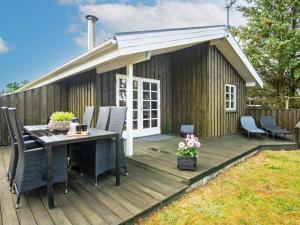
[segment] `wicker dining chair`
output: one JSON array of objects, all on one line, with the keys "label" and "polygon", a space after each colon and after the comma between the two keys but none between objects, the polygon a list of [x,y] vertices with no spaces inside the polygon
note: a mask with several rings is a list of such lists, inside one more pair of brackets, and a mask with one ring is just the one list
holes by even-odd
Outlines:
[{"label": "wicker dining chair", "polygon": [[98,117],[96,125],[96,129],[105,130],[107,129],[110,112],[110,108],[112,107],[108,106],[101,106],[103,107],[99,107],[99,110]]},{"label": "wicker dining chair", "polygon": [[[115,140],[103,140],[99,140],[91,143],[95,145],[89,146],[89,154],[90,160],[88,160],[91,164],[94,176],[95,176],[95,186],[99,185],[98,184],[98,176],[103,173],[111,170],[115,169]],[[108,131],[116,132],[120,134],[120,167],[125,169],[125,174],[128,175],[127,169],[126,160],[124,149],[124,139],[122,138],[122,134],[125,121],[127,108],[125,107],[118,107],[112,106],[114,107],[110,107],[110,112],[108,126]],[[98,118],[98,120],[104,120],[104,125],[106,128],[105,121],[108,117],[106,116],[107,112],[107,108],[101,108],[100,106],[100,110],[99,115],[103,115],[103,118]]]},{"label": "wicker dining chair", "polygon": [[[1,107],[1,110],[4,116],[7,126],[10,139],[10,148],[11,150],[10,155],[10,159],[9,166],[7,171],[7,175],[9,183],[9,189],[10,191],[12,187],[12,183],[15,176],[16,166],[17,168],[18,152],[18,148],[15,137],[12,132],[12,127],[10,118],[8,114],[8,107]],[[33,147],[36,144],[34,140],[31,140],[29,135],[22,134],[22,137],[25,145],[29,148]]]},{"label": "wicker dining chair", "polygon": [[85,111],[83,119],[82,124],[86,124],[89,127],[91,127],[91,123],[93,118],[94,110],[94,106],[87,106],[86,108],[85,106]]},{"label": "wicker dining chair", "polygon": [[[94,158],[96,146],[96,141],[86,142],[86,151],[83,151],[81,157],[82,155],[82,159],[83,169],[89,171],[89,172],[94,171]],[[96,125],[96,129],[103,130],[107,130],[109,117],[110,113],[110,106],[101,106],[100,108],[99,106],[99,111]]]},{"label": "wicker dining chair", "polygon": [[[35,189],[47,185],[46,174],[46,153],[44,148],[40,147],[34,146],[34,148],[30,148],[26,146],[22,138],[21,131],[18,118],[16,112],[16,108],[9,108],[8,113],[12,123],[13,134],[16,138],[17,143],[18,147],[18,161],[14,180],[13,181],[13,188],[17,194],[16,203],[16,208],[18,208],[20,200],[21,194]],[[67,150],[66,146],[61,146],[53,148],[53,182],[58,183],[65,182],[65,192],[67,193],[68,170],[67,163]]]},{"label": "wicker dining chair", "polygon": [[[83,175],[83,171],[84,163],[82,159],[84,157],[83,152],[85,148],[86,150],[89,144],[86,142],[82,142],[84,143],[73,144],[69,146],[69,164],[70,168],[77,167],[79,167],[79,172],[82,177]],[[91,127],[91,125],[94,113],[94,106],[86,106],[85,108],[85,112],[83,117],[82,124],[84,124],[88,126],[89,127]]]}]

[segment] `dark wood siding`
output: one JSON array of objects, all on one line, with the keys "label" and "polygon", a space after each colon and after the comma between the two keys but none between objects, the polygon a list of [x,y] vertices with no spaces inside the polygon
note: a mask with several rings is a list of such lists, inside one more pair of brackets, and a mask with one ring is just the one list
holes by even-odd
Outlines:
[{"label": "dark wood siding", "polygon": [[[216,48],[208,43],[204,43],[171,53],[161,55],[153,56],[150,61],[134,64],[134,76],[160,80],[161,100],[161,127],[162,133],[178,133],[181,124],[195,124],[196,128],[196,134],[201,137],[215,137],[230,134],[239,131],[239,117],[245,113],[246,92],[245,83],[223,56]],[[60,82],[43,87],[11,95],[5,96],[0,98],[0,106],[12,106],[17,107],[21,123],[26,125],[33,124],[45,124],[49,115],[53,112],[59,110],[67,110],[73,112],[82,120],[85,106],[93,105],[97,108],[100,106],[116,105],[116,74],[126,74],[126,68],[120,68],[115,70],[100,74],[97,74],[95,69],[83,73]],[[236,112],[226,112],[225,107],[225,83],[236,85],[237,89],[237,108]],[[1,127],[1,143],[7,143],[9,138],[5,134],[5,125],[2,118],[0,121]],[[95,124],[98,112],[96,109],[93,123]]]},{"label": "dark wood siding", "polygon": [[[12,107],[16,107],[19,119],[22,126],[24,125],[43,124],[47,123],[47,119],[54,111],[58,111],[67,110],[67,95],[66,88],[63,82],[58,82],[60,83],[51,84],[47,86],[13,94],[8,95],[0,97],[0,106]],[[6,123],[1,113],[0,128],[0,144],[5,145],[9,144],[9,140],[7,128]]]},{"label": "dark wood siding", "polygon": [[164,55],[153,56],[150,61],[142,62],[134,65],[134,76],[147,78],[152,79],[160,80],[160,90],[161,120],[161,129],[162,133],[170,133],[172,130],[172,86],[171,69],[170,54],[162,54]]},{"label": "dark wood siding", "polygon": [[125,68],[121,68],[123,69],[119,69],[101,74],[97,74],[95,69],[83,73],[75,77],[67,79],[65,82],[68,87],[68,110],[72,112],[82,121],[84,113],[85,106],[95,106],[96,108],[93,120],[93,124],[95,125],[98,113],[98,107],[103,106],[111,106],[116,105],[116,76],[114,76],[118,73],[125,74]]},{"label": "dark wood siding", "polygon": [[[207,136],[212,137],[226,135],[238,132],[240,127],[240,123],[239,120],[241,116],[245,114],[246,94],[246,90],[245,83],[239,75],[218,50],[215,46],[208,46],[208,70],[209,87],[208,115],[208,131]],[[230,84],[236,86],[236,112],[226,112],[225,97],[225,84]]]},{"label": "dark wood siding", "polygon": [[72,112],[82,121],[85,106],[94,106],[95,104],[95,89],[94,85],[95,81],[95,70],[91,70],[84,73],[73,78],[71,78],[65,81],[68,87],[67,91],[68,93],[68,110]]},{"label": "dark wood siding", "polygon": [[[100,74],[96,74],[96,70],[88,71],[66,81],[69,87],[68,92],[68,102],[69,110],[73,112],[81,119],[83,115],[85,106],[94,105],[98,108],[100,106],[116,105],[116,74],[126,74],[126,68],[122,68]],[[134,64],[134,76],[160,80],[161,90],[161,128],[163,133],[171,132],[172,121],[171,98],[171,90],[170,58],[169,54],[160,55],[152,57],[150,61]],[[97,110],[94,117],[94,124],[98,113]]]},{"label": "dark wood siding", "polygon": [[178,134],[181,124],[195,124],[196,134],[200,136],[208,136],[208,130],[207,123],[208,117],[207,113],[208,95],[208,85],[207,58],[208,44],[201,44],[172,53],[172,104],[173,108],[172,109],[173,113],[172,117],[173,123],[173,132]]},{"label": "dark wood siding", "polygon": [[[245,84],[243,80],[218,50],[214,46],[210,46],[209,43],[204,43],[172,53],[172,66],[173,122],[173,132],[178,133],[181,124],[195,124],[195,133],[201,137],[213,137],[231,134],[239,131],[239,117],[245,113],[244,109],[246,101],[246,96]],[[236,112],[226,112],[225,105],[225,84],[229,84],[236,85],[237,91],[237,108]]]}]

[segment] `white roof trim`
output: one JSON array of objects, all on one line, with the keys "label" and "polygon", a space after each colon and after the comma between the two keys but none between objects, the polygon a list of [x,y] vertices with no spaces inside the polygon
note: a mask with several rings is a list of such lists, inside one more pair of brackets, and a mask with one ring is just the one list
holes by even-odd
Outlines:
[{"label": "white roof trim", "polygon": [[239,45],[230,33],[228,33],[227,41],[228,39],[228,41],[231,45],[234,50],[239,56],[243,62],[244,64],[247,68],[258,84],[262,89],[263,87],[263,82],[250,62],[247,57],[242,50]]},{"label": "white roof trim", "polygon": [[136,32],[119,33],[115,34],[114,38],[109,40],[80,56],[61,66],[47,74],[35,80],[18,90],[22,91],[39,87],[55,82],[91,69],[96,67],[98,71],[105,72],[106,69],[116,68],[129,63],[135,63],[143,59],[148,51],[152,51],[153,55],[158,54],[162,54],[165,52],[169,52],[188,47],[202,42],[213,41],[218,48],[228,49],[228,45],[224,45],[224,41],[230,45],[229,52],[223,52],[223,55],[231,54],[234,60],[232,60],[233,66],[237,66],[236,70],[243,75],[243,79],[247,82],[255,82],[262,88],[263,83],[259,76],[235,40],[227,31],[225,26],[211,26],[209,27],[199,27],[176,29],[159,30]]},{"label": "white roof trim", "polygon": [[[75,58],[67,63],[44,75],[36,79],[19,89],[18,90],[17,92],[35,88],[40,87],[49,83],[48,81],[58,76],[65,78],[69,75],[70,75],[70,71],[68,74],[67,72],[70,67],[74,66],[77,68],[72,69],[71,72],[71,76],[73,72],[74,73],[78,73],[82,71],[84,71],[82,67],[76,67],[75,65],[80,63],[88,58],[90,58],[99,53],[109,49],[110,48],[116,45],[116,40],[112,39],[109,39],[93,49]],[[57,80],[59,79],[55,79],[55,81]]]}]

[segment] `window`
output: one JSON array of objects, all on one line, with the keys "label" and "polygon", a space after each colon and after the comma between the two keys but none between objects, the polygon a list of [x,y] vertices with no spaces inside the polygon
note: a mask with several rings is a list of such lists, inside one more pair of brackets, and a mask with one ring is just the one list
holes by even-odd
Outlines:
[{"label": "window", "polygon": [[237,86],[233,85],[226,84],[225,87],[225,92],[226,100],[225,98],[226,104],[226,111],[235,111],[236,109],[236,87]]}]

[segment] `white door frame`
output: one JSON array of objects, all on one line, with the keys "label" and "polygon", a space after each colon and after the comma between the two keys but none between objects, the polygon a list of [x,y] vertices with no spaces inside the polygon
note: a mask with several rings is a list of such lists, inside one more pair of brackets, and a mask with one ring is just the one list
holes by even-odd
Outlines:
[{"label": "white door frame", "polygon": [[[138,81],[138,98],[137,100],[138,104],[137,109],[137,120],[138,128],[136,129],[132,129],[132,133],[133,137],[138,137],[151,135],[160,134],[161,132],[161,118],[160,95],[160,80],[144,78],[140,77],[133,77],[133,81]],[[143,82],[157,83],[157,127],[143,128]],[[128,76],[120,74],[116,74],[116,105],[119,106],[119,100],[122,100],[122,98],[119,98],[119,79],[122,78],[127,80]],[[127,130],[124,130],[123,135],[124,138],[128,137],[127,136]],[[151,109],[149,112],[150,116],[149,120],[151,125],[152,120],[151,116]],[[126,82],[127,84],[127,89],[128,87],[128,82]],[[128,127],[127,123],[125,127]],[[150,94],[151,96],[151,92],[149,90]],[[150,101],[150,105],[151,105],[151,101],[149,100]],[[127,94],[127,90],[126,88],[126,92]],[[131,87],[133,88],[132,84]],[[127,100],[126,103],[127,105]]]}]

